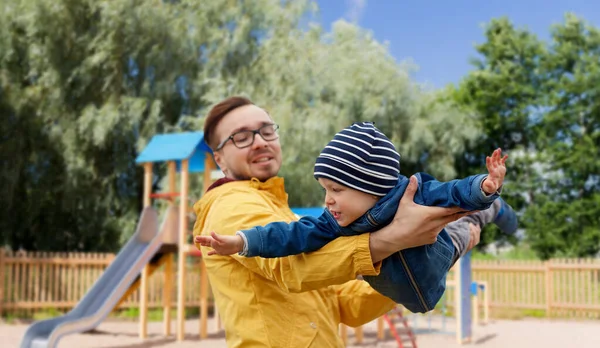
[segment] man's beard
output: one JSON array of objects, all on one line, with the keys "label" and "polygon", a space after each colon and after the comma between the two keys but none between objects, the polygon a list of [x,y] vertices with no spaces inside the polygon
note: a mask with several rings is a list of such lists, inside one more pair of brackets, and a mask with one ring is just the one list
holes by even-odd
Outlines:
[{"label": "man's beard", "polygon": [[251,178],[247,176],[232,172],[230,172],[228,176],[232,179],[237,181],[250,180]]},{"label": "man's beard", "polygon": [[[253,177],[249,176],[243,174],[230,171],[226,176],[234,180],[238,181],[251,180],[252,178]],[[276,174],[265,177],[267,178],[257,177],[261,182],[264,182],[273,177],[277,175],[278,174]]]}]

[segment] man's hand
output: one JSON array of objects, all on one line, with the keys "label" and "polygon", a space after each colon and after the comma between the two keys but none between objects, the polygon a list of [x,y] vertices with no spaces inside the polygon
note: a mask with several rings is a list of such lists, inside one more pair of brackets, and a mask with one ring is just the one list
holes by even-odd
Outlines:
[{"label": "man's hand", "polygon": [[421,205],[414,203],[414,196],[418,187],[416,176],[411,176],[410,181],[393,220],[390,224],[377,231],[370,234],[370,250],[373,263],[378,262],[398,251],[405,249],[434,243],[442,229],[449,223],[477,211],[468,212],[458,207],[445,208],[443,207],[430,207]]},{"label": "man's hand", "polygon": [[214,232],[211,232],[211,236],[204,236],[200,235],[195,237],[194,241],[200,245],[213,248],[213,250],[208,251],[208,256],[217,254],[218,255],[229,255],[237,253],[242,251],[244,246],[244,242],[241,236],[237,235],[232,236],[228,235],[219,235]]},{"label": "man's hand", "polygon": [[506,172],[506,168],[505,163],[508,157],[508,154],[501,158],[501,149],[499,148],[493,152],[492,157],[488,156],[486,158],[486,166],[488,170],[489,175],[485,178],[482,184],[482,188],[485,193],[489,195],[494,193],[498,191],[502,185],[505,177]]}]

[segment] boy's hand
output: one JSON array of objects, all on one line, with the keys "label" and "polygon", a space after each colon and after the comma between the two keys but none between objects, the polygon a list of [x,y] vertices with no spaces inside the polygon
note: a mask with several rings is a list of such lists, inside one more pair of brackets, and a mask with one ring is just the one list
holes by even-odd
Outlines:
[{"label": "boy's hand", "polygon": [[232,236],[228,235],[219,235],[214,232],[211,232],[211,236],[196,236],[194,240],[197,243],[203,246],[210,247],[214,249],[209,251],[207,255],[229,255],[237,253],[242,251],[244,246],[244,242],[241,236],[237,235]]},{"label": "boy's hand", "polygon": [[484,180],[482,184],[482,188],[486,194],[492,194],[496,192],[502,186],[503,182],[506,172],[506,168],[505,163],[508,157],[508,154],[501,158],[501,149],[497,148],[493,153],[491,157],[486,157],[486,166],[488,170],[489,175]]}]

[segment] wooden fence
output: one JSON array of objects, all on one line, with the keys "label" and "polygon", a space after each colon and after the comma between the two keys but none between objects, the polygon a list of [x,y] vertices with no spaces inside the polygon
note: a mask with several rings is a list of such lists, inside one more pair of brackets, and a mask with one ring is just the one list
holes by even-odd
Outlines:
[{"label": "wooden fence", "polygon": [[[497,313],[507,310],[519,310],[530,315],[567,318],[571,317],[586,318],[600,318],[600,259],[553,259],[548,261],[520,260],[477,260],[472,263],[472,279],[487,282],[492,317]],[[448,298],[454,298],[453,289],[449,289]],[[449,308],[453,306],[454,301],[448,301]],[[454,279],[452,274],[448,279]]]},{"label": "wooden fence", "polygon": [[[489,288],[491,312],[492,318],[498,309],[511,309],[537,312],[541,315],[559,317],[571,317],[600,318],[600,259],[556,259],[545,262],[539,261],[473,261],[473,280],[487,281]],[[78,302],[114,258],[115,254],[83,253],[34,253],[22,252],[14,253],[0,250],[0,316],[5,315],[21,316],[44,310],[68,310]],[[188,257],[187,265],[186,307],[200,307],[200,258]],[[162,308],[162,287],[164,282],[163,269],[159,268],[150,278],[149,308]],[[122,305],[121,308],[137,307],[139,303],[139,292],[135,291]],[[172,298],[176,306],[176,289],[173,289]],[[448,295],[452,298],[452,288]]]},{"label": "wooden fence", "polygon": [[[76,305],[115,257],[112,253],[72,253],[12,252],[0,250],[0,316],[12,315],[18,317],[26,317],[37,311],[52,310],[65,311],[72,308]],[[185,299],[186,307],[200,307],[200,257],[188,257],[186,277],[186,290]],[[163,308],[164,265],[150,277],[148,299],[149,308]],[[134,308],[139,306],[139,290],[136,290],[121,304],[120,308]],[[176,308],[177,288],[175,284],[171,297],[173,308]],[[210,293],[209,300],[213,297]]]}]

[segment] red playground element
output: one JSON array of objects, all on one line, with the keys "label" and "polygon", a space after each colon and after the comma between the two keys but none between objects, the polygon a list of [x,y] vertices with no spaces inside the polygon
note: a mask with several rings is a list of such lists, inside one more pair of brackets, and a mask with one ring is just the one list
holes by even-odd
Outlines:
[{"label": "red playground element", "polygon": [[165,199],[171,201],[173,200],[173,198],[181,196],[179,192],[167,192],[165,193],[154,193],[150,194],[150,198]]},{"label": "red playground element", "polygon": [[[408,320],[403,316],[401,308],[396,307],[396,308],[387,313],[383,317],[389,327],[390,331],[398,344],[398,348],[405,348],[404,343],[404,339],[400,335],[407,336],[412,348],[417,348],[416,338],[411,328],[408,323]],[[396,329],[396,324],[398,321],[402,323],[405,329],[400,330],[400,334]]]}]

